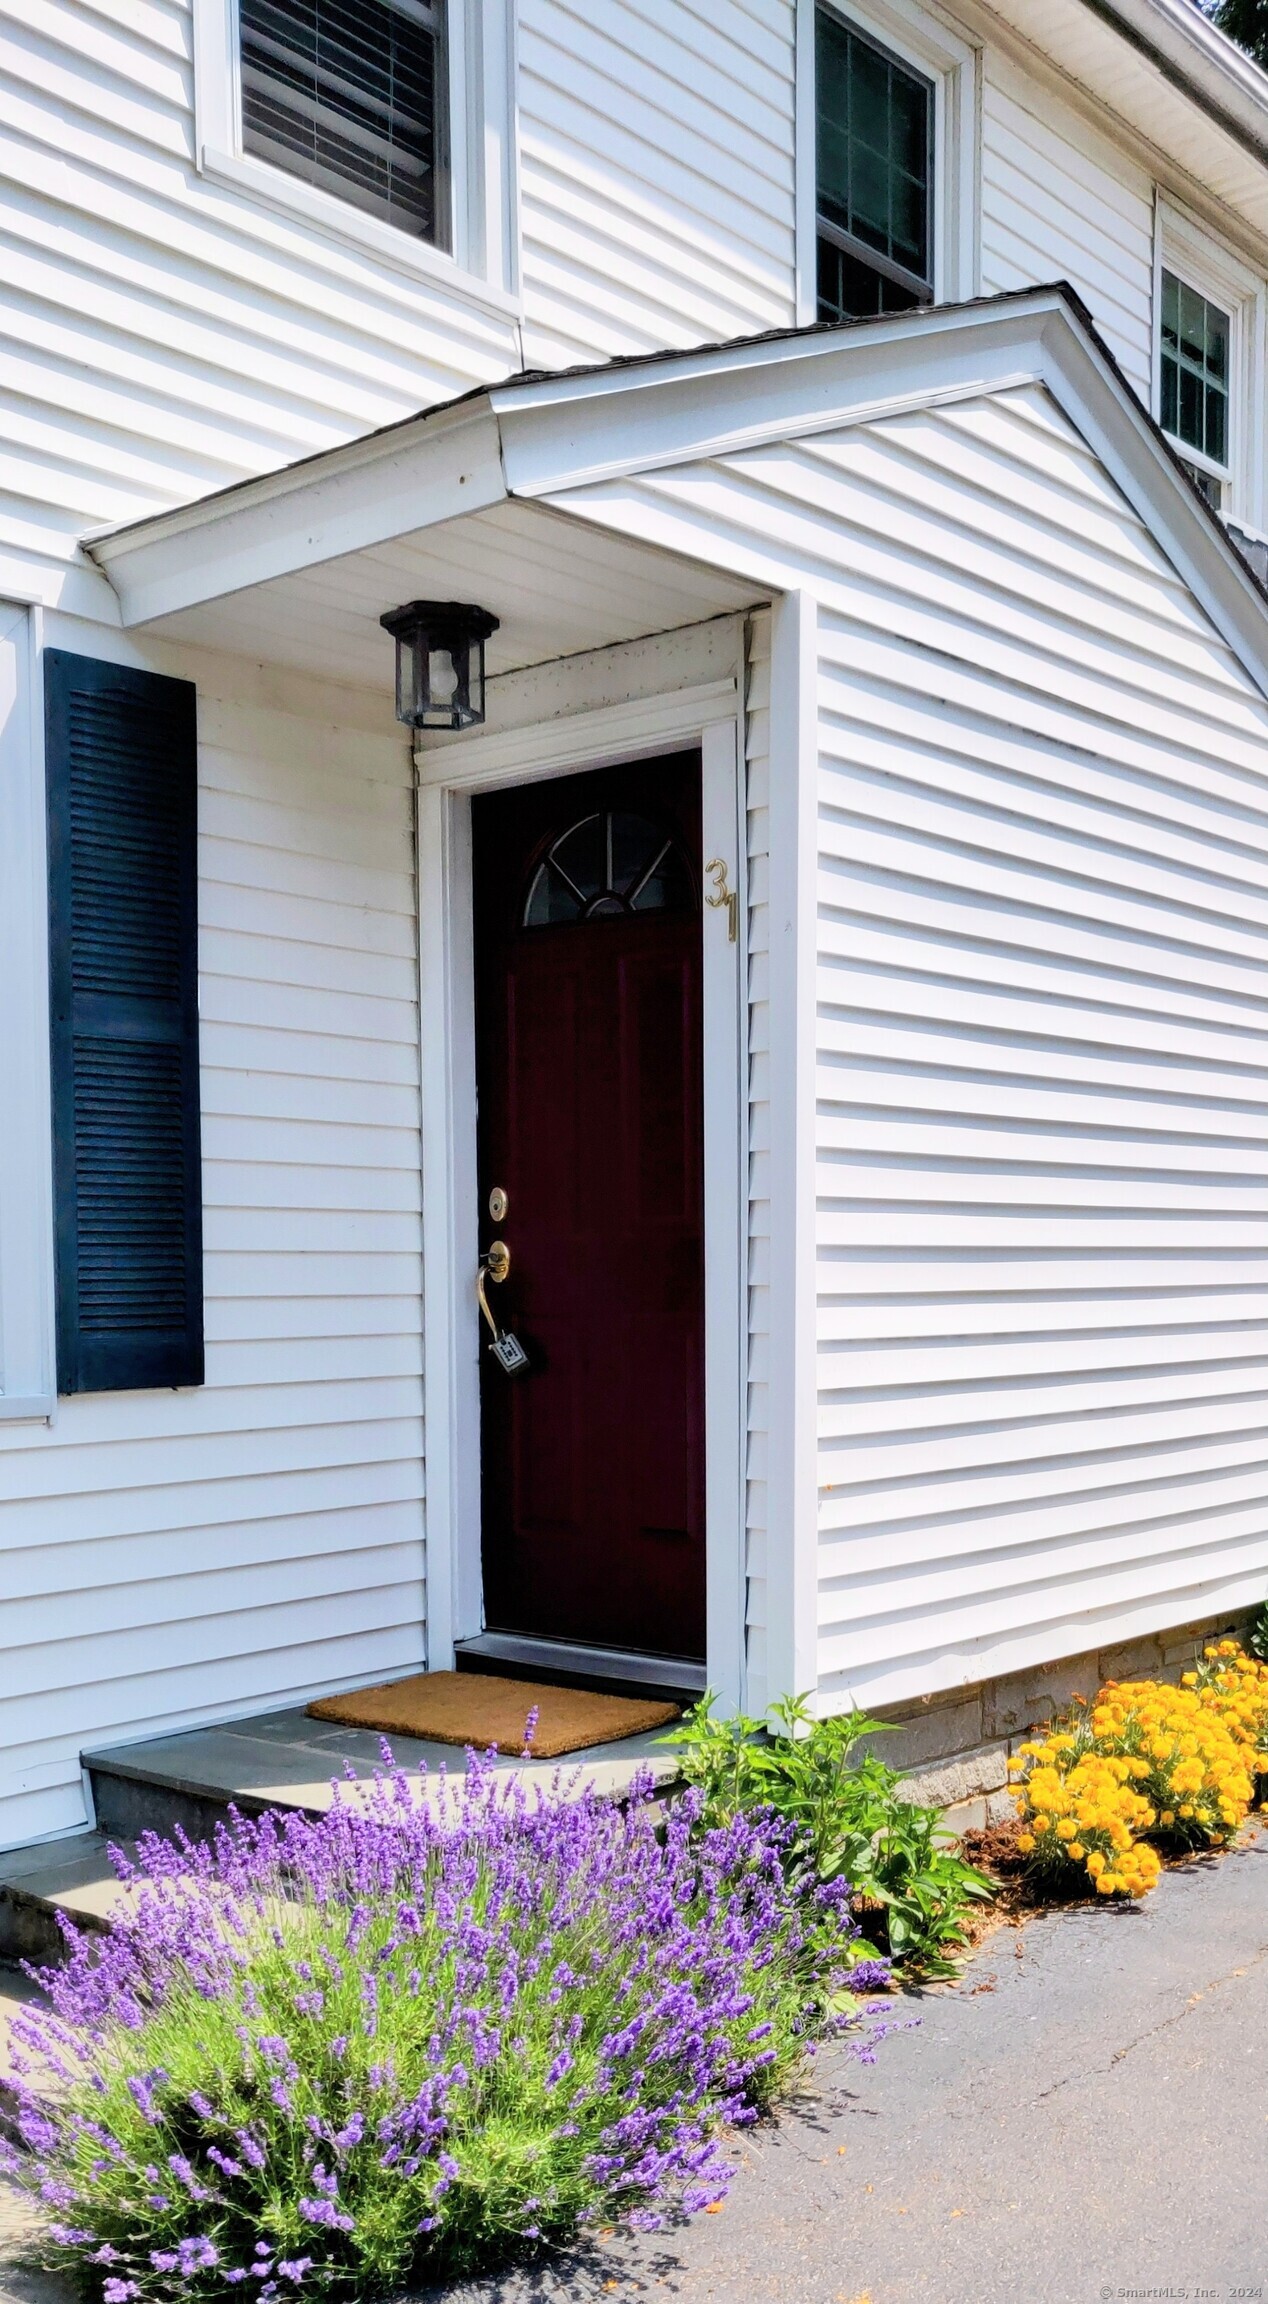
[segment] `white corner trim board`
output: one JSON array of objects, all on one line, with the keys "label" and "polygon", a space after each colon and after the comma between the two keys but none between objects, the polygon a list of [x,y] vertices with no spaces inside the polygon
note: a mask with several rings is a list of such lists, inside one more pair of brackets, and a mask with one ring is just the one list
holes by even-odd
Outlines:
[{"label": "white corner trim board", "polygon": [[33,707],[38,659],[35,611],[0,602],[0,982],[0,1069],[5,1117],[0,1128],[0,1420],[49,1418],[56,1406],[53,1355],[53,1268],[44,782],[39,713]]},{"label": "white corner trim board", "polygon": [[767,1678],[771,1697],[812,1691],[818,1683],[817,1573],[818,1569],[816,1174],[817,769],[817,605],[811,593],[793,592],[776,602],[772,620],[770,728],[769,945],[770,1056],[770,1281],[767,1557]]}]

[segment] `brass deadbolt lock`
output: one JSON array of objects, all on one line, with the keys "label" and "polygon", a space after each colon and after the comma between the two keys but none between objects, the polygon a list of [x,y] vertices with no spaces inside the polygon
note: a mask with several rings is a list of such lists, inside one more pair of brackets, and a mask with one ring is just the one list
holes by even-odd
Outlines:
[{"label": "brass deadbolt lock", "polygon": [[499,1185],[491,1189],[488,1199],[488,1213],[494,1224],[501,1223],[507,1215],[509,1204],[508,1196],[504,1188]]}]

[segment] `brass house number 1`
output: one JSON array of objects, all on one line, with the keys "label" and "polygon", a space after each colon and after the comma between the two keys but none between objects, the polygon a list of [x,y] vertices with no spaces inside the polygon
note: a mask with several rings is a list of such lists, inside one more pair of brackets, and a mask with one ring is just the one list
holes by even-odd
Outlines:
[{"label": "brass house number 1", "polygon": [[731,943],[738,943],[738,893],[728,887],[728,866],[723,859],[716,857],[705,866],[706,875],[714,881],[714,892],[706,894],[706,902],[711,908],[727,908],[728,920],[728,938]]}]

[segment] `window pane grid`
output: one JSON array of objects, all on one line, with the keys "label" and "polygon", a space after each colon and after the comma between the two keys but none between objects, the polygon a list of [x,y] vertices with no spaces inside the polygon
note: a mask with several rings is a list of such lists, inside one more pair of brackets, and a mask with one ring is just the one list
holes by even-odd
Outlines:
[{"label": "window pane grid", "polygon": [[837,322],[853,318],[863,318],[912,309],[930,301],[928,293],[884,274],[865,259],[821,234],[818,243],[818,319]]},{"label": "window pane grid", "polygon": [[[837,319],[905,308],[927,299],[931,288],[930,198],[932,113],[931,86],[822,7],[816,16],[817,202],[820,219],[856,245],[846,250],[825,235],[820,248],[820,318]],[[868,262],[869,251],[909,278],[900,282],[889,271],[882,286]]]},{"label": "window pane grid", "polygon": [[426,239],[437,238],[437,152],[441,96],[439,13],[416,0],[240,0],[243,149]]},{"label": "window pane grid", "polygon": [[1229,353],[1231,326],[1229,315],[1166,269],[1162,276],[1161,363],[1161,419],[1163,430],[1218,465],[1228,466]]}]

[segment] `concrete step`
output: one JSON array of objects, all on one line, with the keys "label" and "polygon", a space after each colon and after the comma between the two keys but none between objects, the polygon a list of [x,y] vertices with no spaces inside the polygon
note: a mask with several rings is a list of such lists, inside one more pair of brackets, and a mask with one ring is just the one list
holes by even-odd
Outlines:
[{"label": "concrete step", "polygon": [[[373,1733],[311,1719],[302,1709],[288,1709],[236,1722],[86,1753],[82,1759],[92,1785],[97,1828],[70,1838],[0,1855],[0,1961],[52,1962],[60,1958],[63,1942],[56,1915],[62,1909],[81,1926],[104,1927],[128,1896],[105,1854],[110,1841],[130,1849],[146,1829],[169,1837],[178,1826],[194,1840],[208,1839],[233,1805],[251,1817],[278,1808],[319,1816],[333,1803],[337,1778],[343,1798],[358,1796],[343,1776],[346,1765],[365,1786],[382,1764],[380,1739]],[[501,1756],[493,1764],[498,1772],[622,1794],[640,1770],[650,1769],[658,1783],[669,1784],[677,1774],[676,1761],[654,1732],[581,1752],[561,1762]],[[410,1772],[461,1774],[464,1754],[453,1746],[399,1736],[392,1745],[397,1762]]]},{"label": "concrete step", "polygon": [[124,1907],[128,1892],[106,1854],[110,1836],[98,1830],[0,1855],[0,1962],[29,1961],[39,1966],[59,1962],[66,1944],[57,1917],[61,1911],[80,1928],[99,1929],[108,1926],[112,1913]]},{"label": "concrete step", "polygon": [[[365,1784],[382,1765],[382,1740],[373,1732],[312,1719],[301,1709],[288,1709],[239,1721],[87,1753],[82,1757],[92,1783],[98,1826],[117,1838],[134,1839],[147,1828],[167,1834],[178,1824],[197,1839],[209,1836],[232,1802],[247,1816],[278,1808],[323,1815],[335,1799],[334,1780],[347,1798],[346,1768]],[[642,1768],[650,1767],[659,1782],[670,1782],[677,1772],[674,1759],[656,1731],[583,1751],[561,1762],[502,1755],[492,1764],[499,1771],[548,1782],[557,1775],[619,1794]],[[393,1739],[394,1758],[408,1773],[460,1774],[465,1763],[460,1748],[432,1741],[399,1736]]]}]

